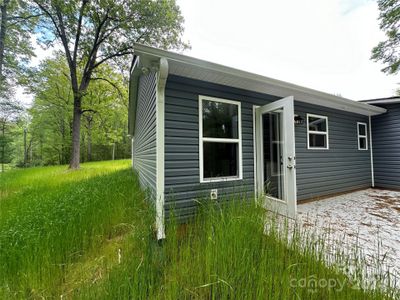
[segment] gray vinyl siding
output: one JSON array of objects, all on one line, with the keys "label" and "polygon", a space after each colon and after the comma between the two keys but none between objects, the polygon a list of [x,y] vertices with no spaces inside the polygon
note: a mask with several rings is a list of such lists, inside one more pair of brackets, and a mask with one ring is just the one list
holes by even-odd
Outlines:
[{"label": "gray vinyl siding", "polygon": [[[165,207],[167,216],[171,207],[182,218],[192,215],[197,206],[195,198],[209,197],[210,189],[217,188],[219,198],[228,198],[232,195],[254,197],[253,110],[253,105],[264,105],[281,98],[273,96],[186,78],[170,75],[167,82],[165,94]],[[305,118],[306,113],[325,115],[329,117],[330,145],[330,150],[307,150],[306,124],[295,127],[296,139],[298,196],[298,200],[370,186],[371,182],[369,151],[359,151],[357,141],[357,122],[367,122],[368,119],[364,116],[307,104],[295,101],[295,112]],[[200,183],[199,172],[199,114],[198,107],[199,95],[203,95],[233,100],[241,101],[242,125],[242,150],[243,180],[213,183]]]},{"label": "gray vinyl siding", "polygon": [[[306,124],[295,127],[297,167],[297,178],[298,200],[302,200],[337,193],[349,191],[361,188],[367,188],[371,186],[371,171],[370,150],[358,150],[357,122],[363,122],[368,124],[368,117],[360,115],[296,101],[295,104],[295,113],[304,118]],[[329,137],[329,150],[315,150],[307,149],[307,135],[306,114],[308,113],[320,115],[328,117]]]},{"label": "gray vinyl siding", "polygon": [[375,185],[379,187],[395,189],[400,189],[400,104],[390,104],[382,106],[387,109],[387,113],[372,117],[372,130],[373,152],[374,163]]},{"label": "gray vinyl siding", "polygon": [[133,167],[138,173],[139,179],[142,187],[149,190],[154,196],[156,189],[156,77],[155,73],[150,73],[147,75],[142,75],[139,80],[136,121],[132,153]]}]

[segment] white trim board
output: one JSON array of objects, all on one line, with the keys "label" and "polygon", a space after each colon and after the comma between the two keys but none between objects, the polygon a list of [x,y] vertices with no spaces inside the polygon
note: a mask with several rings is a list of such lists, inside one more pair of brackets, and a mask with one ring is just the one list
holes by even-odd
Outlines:
[{"label": "white trim board", "polygon": [[312,104],[365,115],[377,115],[386,112],[386,109],[360,102],[355,101],[323,92],[279,80],[210,62],[179,54],[139,44],[135,44],[134,49],[138,55],[146,57],[147,60],[156,60],[162,57],[167,58],[169,63],[169,70],[170,74],[209,82],[243,89],[281,97],[286,97],[292,94],[296,100]]},{"label": "white trim board", "polygon": [[[329,126],[328,117],[326,116],[319,115],[308,113],[306,115],[307,136],[307,149],[310,150],[329,150]],[[309,117],[313,117],[323,119],[325,119],[326,123],[326,132],[309,130]],[[326,136],[326,147],[310,147],[310,142],[309,135],[311,134],[322,135]]]},{"label": "white trim board", "polygon": [[381,99],[369,100],[364,100],[360,102],[366,103],[371,105],[376,104],[396,104],[400,103],[400,97],[396,97],[394,98],[390,98],[386,99],[386,98]]},{"label": "white trim board", "polygon": [[[368,149],[368,140],[367,136],[368,132],[367,125],[365,122],[357,122],[357,136],[358,150],[361,151],[367,151]],[[365,148],[361,148],[360,145],[360,138],[364,138],[365,140]],[[363,135],[360,134],[359,127],[360,125],[364,126],[365,130],[365,134]]]},{"label": "white trim board", "polygon": [[156,217],[157,239],[159,240],[165,238],[164,208],[165,198],[164,192],[165,180],[165,88],[168,75],[168,60],[162,57],[159,62],[159,69],[157,74],[156,101]]},{"label": "white trim board", "polygon": [[257,164],[256,145],[257,141],[256,140],[257,135],[256,116],[256,109],[260,107],[257,105],[253,105],[252,108],[252,113],[253,119],[252,117],[253,129],[253,173],[254,189],[254,193],[255,201],[257,202],[259,196],[257,193],[257,177],[256,179],[257,173]]},{"label": "white trim board", "polygon": [[[241,102],[232,100],[213,97],[201,95],[199,95],[198,99],[199,111],[198,113],[199,117],[199,169],[200,183],[219,182],[241,180],[243,179],[242,150],[242,131],[241,108]],[[219,138],[203,137],[203,124],[202,101],[204,100],[211,101],[230,104],[237,105],[238,107],[238,138]],[[204,141],[224,143],[238,143],[238,176],[220,177],[208,178],[204,178],[204,158],[203,143]]]}]

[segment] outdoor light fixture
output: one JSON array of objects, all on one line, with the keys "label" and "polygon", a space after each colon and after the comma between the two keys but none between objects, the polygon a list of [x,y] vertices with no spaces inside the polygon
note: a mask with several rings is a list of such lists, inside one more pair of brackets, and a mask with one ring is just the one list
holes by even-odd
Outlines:
[{"label": "outdoor light fixture", "polygon": [[296,114],[295,116],[294,114],[294,121],[295,125],[303,125],[304,123],[304,119],[300,116]]}]

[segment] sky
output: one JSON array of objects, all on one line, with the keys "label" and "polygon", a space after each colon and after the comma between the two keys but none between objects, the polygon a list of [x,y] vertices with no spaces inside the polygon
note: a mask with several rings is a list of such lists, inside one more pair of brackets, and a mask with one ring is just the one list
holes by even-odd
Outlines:
[{"label": "sky", "polygon": [[[356,100],[393,96],[396,89],[400,87],[400,75],[386,75],[380,71],[383,66],[370,60],[371,50],[380,41],[385,39],[384,33],[379,29],[378,14],[377,2],[370,0],[242,0],[177,0],[185,20],[184,40],[191,42],[191,49],[182,52],[187,55],[255,73]],[[33,62],[34,66],[51,53],[37,46],[36,51],[37,56]],[[20,89],[16,94],[28,105],[32,98]]]},{"label": "sky", "polygon": [[380,41],[385,39],[384,33],[380,31],[378,19],[379,11],[375,1],[365,0],[258,0],[201,0],[178,0],[185,20],[185,39],[190,41],[192,49],[183,52],[188,55],[289,82],[356,100],[393,96],[396,89],[400,87],[400,76],[386,75],[380,71],[383,66],[370,60],[371,50]]}]

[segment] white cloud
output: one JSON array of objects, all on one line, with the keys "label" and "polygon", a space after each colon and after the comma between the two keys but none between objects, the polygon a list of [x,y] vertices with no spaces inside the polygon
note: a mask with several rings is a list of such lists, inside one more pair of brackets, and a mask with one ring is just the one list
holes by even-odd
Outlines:
[{"label": "white cloud", "polygon": [[375,2],[363,0],[344,1],[340,0],[324,1],[317,0],[295,1],[284,0],[278,1],[265,1],[249,0],[245,1],[225,0],[178,0],[185,18],[185,38],[191,42],[193,48],[185,53],[189,55],[283,80],[354,99],[363,99],[393,95],[400,81],[398,76],[386,76],[380,70],[382,66],[369,60],[371,50],[384,36],[377,25],[378,9]]}]

